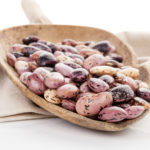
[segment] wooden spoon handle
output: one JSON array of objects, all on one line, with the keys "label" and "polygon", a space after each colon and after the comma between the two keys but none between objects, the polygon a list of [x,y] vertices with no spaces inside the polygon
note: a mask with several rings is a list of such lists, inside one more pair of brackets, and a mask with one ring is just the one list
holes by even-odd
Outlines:
[{"label": "wooden spoon handle", "polygon": [[52,23],[45,15],[38,4],[37,4],[35,0],[23,0],[21,1],[22,7],[25,13],[31,24],[52,24]]}]

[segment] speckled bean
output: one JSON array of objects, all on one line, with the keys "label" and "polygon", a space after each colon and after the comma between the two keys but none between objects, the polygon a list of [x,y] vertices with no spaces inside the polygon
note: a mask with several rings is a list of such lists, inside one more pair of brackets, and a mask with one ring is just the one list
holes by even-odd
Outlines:
[{"label": "speckled bean", "polygon": [[134,119],[138,117],[144,112],[145,108],[142,106],[131,106],[126,108],[125,109],[125,110],[128,114],[126,118],[127,119]]},{"label": "speckled bean", "polygon": [[27,81],[27,85],[30,90],[39,95],[44,94],[44,92],[46,89],[45,85],[44,84],[42,79],[38,77],[39,76],[35,73],[32,73],[32,74],[28,76]]},{"label": "speckled bean", "polygon": [[116,106],[113,106],[109,107],[102,109],[102,112],[101,110],[98,116],[99,119],[104,121],[111,122],[118,122],[123,120],[126,119],[127,115],[128,115],[126,111],[122,108]]},{"label": "speckled bean", "polygon": [[47,74],[46,75],[44,79],[44,82],[47,87],[51,89],[55,89],[59,87],[64,84],[65,81],[64,78],[60,73],[56,72],[52,72]]},{"label": "speckled bean", "polygon": [[28,62],[22,61],[16,61],[15,66],[16,71],[17,69],[18,74],[20,74],[20,75],[24,72],[30,72],[30,70]]},{"label": "speckled bean", "polygon": [[55,71],[59,72],[60,73],[64,76],[66,77],[70,77],[72,72],[73,72],[74,69],[69,66],[62,63],[57,63],[55,66]]},{"label": "speckled bean", "polygon": [[88,70],[96,66],[104,65],[106,61],[104,57],[98,54],[95,54],[90,56],[86,59],[85,60],[83,66],[85,68]]},{"label": "speckled bean", "polygon": [[63,99],[61,103],[61,106],[66,109],[74,112],[75,110],[75,108],[76,102],[71,100]]},{"label": "speckled bean", "polygon": [[76,110],[78,114],[85,116],[94,116],[99,113],[99,111],[103,108],[107,106],[110,106],[112,103],[112,99],[113,101],[111,93],[107,92],[101,92],[103,93],[95,94],[90,94],[80,97],[77,101],[76,106]]},{"label": "speckled bean", "polygon": [[62,86],[57,89],[57,96],[63,99],[68,99],[76,97],[79,92],[79,90],[75,85],[71,84],[66,84]]},{"label": "speckled bean", "polygon": [[88,85],[91,90],[97,93],[107,91],[109,89],[109,85],[107,83],[100,79],[96,78],[90,78],[88,81]]}]

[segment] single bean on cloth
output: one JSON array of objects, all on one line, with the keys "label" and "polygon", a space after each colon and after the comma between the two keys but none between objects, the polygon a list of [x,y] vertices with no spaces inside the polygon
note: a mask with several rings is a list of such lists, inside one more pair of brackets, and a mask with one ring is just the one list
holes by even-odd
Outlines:
[{"label": "single bean on cloth", "polygon": [[30,35],[22,39],[22,43],[17,43],[12,46],[11,52],[6,55],[8,63],[14,68],[20,77],[20,81],[33,92],[43,98],[47,101],[68,110],[93,119],[108,122],[118,122],[131,119],[134,119],[140,116],[145,110],[149,108],[150,96],[150,90],[147,84],[137,79],[139,75],[139,70],[130,66],[124,66],[122,56],[117,54],[115,46],[108,41],[101,41],[97,42],[93,41],[88,41],[84,42],[80,41],[75,41],[72,39],[65,39],[60,43],[53,43],[49,41],[45,41],[34,35]]}]

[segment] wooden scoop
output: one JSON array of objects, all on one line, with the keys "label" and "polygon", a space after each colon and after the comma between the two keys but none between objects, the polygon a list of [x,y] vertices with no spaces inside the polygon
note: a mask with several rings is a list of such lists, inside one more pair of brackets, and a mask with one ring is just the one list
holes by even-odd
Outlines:
[{"label": "wooden scoop", "polygon": [[[22,91],[22,93],[35,103],[44,109],[50,112],[59,117],[77,125],[88,128],[97,130],[110,131],[118,131],[122,130],[126,128],[130,125],[143,117],[148,111],[146,111],[138,118],[133,120],[123,121],[120,123],[109,123],[101,121],[97,121],[80,115],[76,113],[69,111],[61,107],[48,102],[39,96],[30,91],[29,89],[20,82],[19,77],[15,70],[7,63],[6,57],[6,53],[10,51],[13,44],[17,43],[21,43],[23,38],[29,35],[35,35],[39,36],[43,40],[47,40],[53,42],[59,42],[66,38],[70,38],[77,41],[81,41],[94,40],[94,41],[109,40],[116,48],[118,53],[123,56],[125,65],[129,65],[136,66],[136,56],[131,48],[125,44],[117,37],[113,34],[107,31],[100,29],[89,27],[78,26],[64,25],[59,25],[39,24],[35,24],[33,25],[27,25],[14,27],[6,29],[0,31],[0,64],[3,69],[16,86]],[[40,13],[40,9],[38,5],[34,1],[30,0],[26,0],[22,3],[25,11],[31,22],[38,23],[51,23],[42,13]]]}]

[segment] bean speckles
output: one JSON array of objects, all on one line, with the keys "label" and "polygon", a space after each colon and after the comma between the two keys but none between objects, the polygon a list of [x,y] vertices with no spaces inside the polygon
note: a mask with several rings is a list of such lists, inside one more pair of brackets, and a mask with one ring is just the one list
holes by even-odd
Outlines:
[{"label": "bean speckles", "polygon": [[61,103],[61,106],[66,109],[71,111],[75,111],[75,108],[76,102],[74,101],[63,99]]},{"label": "bean speckles", "polygon": [[125,108],[125,109],[128,114],[126,118],[129,119],[133,119],[139,117],[144,111],[145,110],[143,106],[132,106]]},{"label": "bean speckles", "polygon": [[82,68],[78,68],[74,70],[73,70],[70,77],[71,77],[72,80],[76,82],[83,82],[87,80],[89,74],[88,71]]},{"label": "bean speckles", "polygon": [[94,78],[90,78],[88,81],[88,85],[91,90],[97,93],[107,91],[109,89],[109,85],[107,83],[100,79]]},{"label": "bean speckles", "polygon": [[79,98],[76,104],[76,111],[80,114],[84,116],[93,116],[99,113],[99,112],[102,108],[110,106],[112,103],[112,97],[110,93],[108,92],[104,92],[99,94],[94,94],[90,93],[87,95],[85,95]]},{"label": "bean speckles", "polygon": [[51,89],[55,89],[59,87],[64,84],[65,81],[64,78],[60,73],[56,72],[51,72],[53,73],[46,74],[45,79],[44,77],[44,82],[47,87]]},{"label": "bean speckles", "polygon": [[98,116],[99,119],[104,121],[111,122],[118,122],[123,120],[126,119],[127,115],[128,117],[128,114],[125,110],[121,108],[116,106],[111,106],[113,107],[109,107],[105,108],[101,111],[100,112]]},{"label": "bean speckles", "polygon": [[32,73],[34,74],[29,75],[27,79],[27,85],[30,90],[39,95],[44,94],[44,92],[46,89],[46,88],[41,78],[40,79],[36,73]]},{"label": "bean speckles", "polygon": [[114,101],[117,102],[122,102],[127,101],[133,98],[134,97],[134,93],[132,89],[127,85],[120,85],[118,86],[113,88],[111,91],[113,98]]},{"label": "bean speckles", "polygon": [[[17,71],[21,82],[28,88],[24,88],[29,92],[31,91],[45,99],[45,104],[55,107],[62,107],[62,113],[71,111],[80,115],[88,117],[95,120],[118,123],[130,119],[134,119],[142,115],[150,106],[150,90],[147,84],[137,79],[139,75],[139,70],[130,66],[125,66],[123,63],[123,57],[117,54],[116,49],[119,53],[120,50],[110,43],[110,41],[98,41],[100,42],[92,41],[76,41],[72,39],[65,39],[58,43],[53,43],[50,41],[40,40],[36,35],[29,35],[22,40],[22,44],[14,44],[12,47],[11,52],[6,54],[7,61],[10,66]],[[63,110],[67,108],[67,111]]]},{"label": "bean speckles", "polygon": [[58,97],[65,99],[73,98],[76,97],[79,92],[79,90],[75,85],[71,84],[66,84],[62,86],[57,89],[57,93]]},{"label": "bean speckles", "polygon": [[83,67],[84,65],[84,69],[85,68],[88,70],[92,68],[93,67],[101,65],[104,65],[106,61],[104,57],[98,54],[96,54],[89,56],[84,62]]},{"label": "bean speckles", "polygon": [[148,101],[149,103],[150,101],[150,90],[146,88],[139,88],[137,92],[137,95],[142,98]]}]

